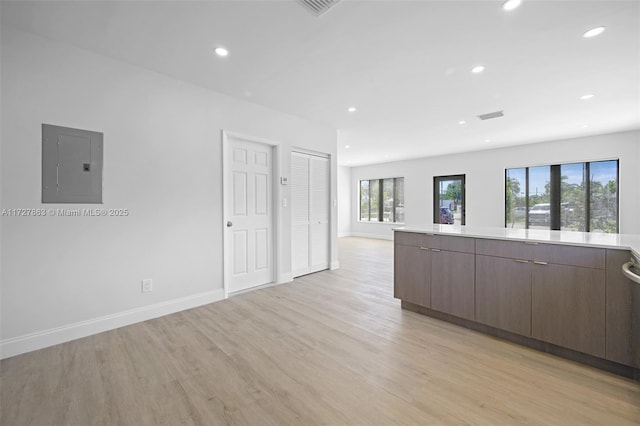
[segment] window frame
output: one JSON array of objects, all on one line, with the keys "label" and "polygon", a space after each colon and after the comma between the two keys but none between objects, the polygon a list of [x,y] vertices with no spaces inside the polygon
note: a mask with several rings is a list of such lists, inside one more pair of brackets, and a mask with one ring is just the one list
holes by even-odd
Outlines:
[{"label": "window frame", "polygon": [[616,162],[616,191],[615,195],[616,205],[616,224],[615,233],[619,233],[620,225],[619,192],[620,178],[620,161],[618,157],[613,159],[608,159],[588,161],[574,161],[550,164],[519,167],[505,168],[504,173],[504,227],[508,229],[508,215],[507,184],[510,170],[525,169],[525,225],[524,229],[529,229],[529,213],[530,207],[529,186],[530,182],[529,169],[533,167],[550,167],[549,183],[550,187],[550,207],[549,230],[562,230],[561,217],[562,194],[561,189],[562,176],[561,169],[561,165],[582,164],[585,169],[585,181],[584,185],[585,199],[585,231],[567,231],[570,232],[591,232],[591,206],[592,202],[590,170],[593,163],[610,162]]},{"label": "window frame", "polygon": [[[404,176],[394,176],[394,177],[367,179],[358,179],[358,206],[357,221],[360,223],[371,223],[394,224],[404,224],[404,221],[402,222],[397,221],[396,215],[396,211],[398,195],[398,187],[397,182],[400,178],[404,181]],[[392,217],[393,221],[384,221],[384,181],[393,179],[393,190]],[[369,199],[368,204],[368,215],[369,220],[362,219],[362,182],[368,182]],[[377,220],[371,220],[372,215],[371,204],[371,196],[370,194],[373,182],[377,182],[377,197],[378,201],[377,212]],[[402,196],[404,200],[404,190]]]},{"label": "window frame", "polygon": [[439,184],[443,181],[461,181],[461,198],[462,202],[461,217],[461,221],[460,225],[466,225],[466,174],[458,174],[456,175],[434,176],[433,181],[433,224],[440,224],[440,193]]}]

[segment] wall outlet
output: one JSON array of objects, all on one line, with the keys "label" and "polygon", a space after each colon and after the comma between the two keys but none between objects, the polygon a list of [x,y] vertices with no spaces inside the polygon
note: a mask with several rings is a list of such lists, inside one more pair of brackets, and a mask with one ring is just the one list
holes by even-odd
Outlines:
[{"label": "wall outlet", "polygon": [[143,293],[152,292],[153,288],[152,279],[143,279],[142,282],[142,291]]}]

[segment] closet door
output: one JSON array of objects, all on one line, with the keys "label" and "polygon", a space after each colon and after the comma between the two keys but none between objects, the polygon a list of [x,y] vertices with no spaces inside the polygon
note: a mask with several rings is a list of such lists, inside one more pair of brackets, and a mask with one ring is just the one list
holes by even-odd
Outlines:
[{"label": "closet door", "polygon": [[309,252],[310,262],[309,266],[310,272],[314,272],[322,270],[328,269],[329,265],[329,162],[328,158],[314,156],[310,156],[310,171],[309,175],[310,191],[309,238]]},{"label": "closet door", "polygon": [[330,221],[329,183],[330,177],[329,170],[330,164],[328,158],[296,152],[292,152],[291,165],[292,233],[292,272],[295,277],[329,268],[329,243]]},{"label": "closet door", "polygon": [[291,163],[291,193],[292,215],[292,271],[294,277],[309,273],[309,213],[310,209],[309,200],[309,156],[302,153],[292,152]]}]

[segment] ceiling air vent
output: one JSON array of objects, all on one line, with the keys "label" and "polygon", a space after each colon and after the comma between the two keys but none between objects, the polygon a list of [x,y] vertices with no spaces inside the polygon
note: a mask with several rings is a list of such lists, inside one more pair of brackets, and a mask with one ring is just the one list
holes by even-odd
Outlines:
[{"label": "ceiling air vent", "polygon": [[503,111],[495,111],[497,112],[485,113],[487,114],[478,115],[477,117],[482,120],[486,120],[495,118],[502,117],[504,116]]},{"label": "ceiling air vent", "polygon": [[325,13],[332,7],[341,0],[297,0],[304,6],[316,16],[319,17]]}]

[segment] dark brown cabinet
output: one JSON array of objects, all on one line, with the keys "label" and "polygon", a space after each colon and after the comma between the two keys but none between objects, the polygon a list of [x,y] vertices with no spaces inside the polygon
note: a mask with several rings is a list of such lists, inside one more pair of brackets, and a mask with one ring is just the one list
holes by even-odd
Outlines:
[{"label": "dark brown cabinet", "polygon": [[415,304],[464,318],[474,320],[474,295],[475,265],[474,256],[475,245],[473,239],[461,237],[452,237],[413,233],[397,233],[394,255],[395,268],[394,285],[394,297]]},{"label": "dark brown cabinet", "polygon": [[534,247],[539,244],[534,242],[511,241],[484,239],[476,239],[476,254],[505,258],[533,260],[534,252]]},{"label": "dark brown cabinet", "polygon": [[607,250],[606,259],[607,264],[606,269],[606,343],[605,357],[609,360],[638,368],[640,368],[640,285],[633,282],[624,276],[621,271],[622,265],[630,260],[630,252],[618,250]]},{"label": "dark brown cabinet", "polygon": [[476,321],[490,326],[526,336],[531,336],[531,310],[532,262],[524,259],[503,258],[483,255],[476,255]]},{"label": "dark brown cabinet", "polygon": [[429,247],[431,254],[431,309],[446,313],[464,319],[474,320],[475,316],[475,242],[474,238],[439,235],[434,235],[429,243]]},{"label": "dark brown cabinet", "polygon": [[457,252],[438,249],[431,249],[431,308],[443,312],[459,317],[473,320],[475,316],[474,295],[474,285],[475,269],[474,254]]},{"label": "dark brown cabinet", "polygon": [[605,250],[596,248],[495,240],[477,240],[476,254],[476,321],[501,329],[600,357],[604,357],[604,302],[604,282]]},{"label": "dark brown cabinet", "polygon": [[437,313],[450,314],[449,321],[459,323],[455,317],[467,320],[464,325],[489,332],[501,330],[524,337],[511,336],[512,340],[527,338],[532,346],[556,353],[557,346],[640,369],[640,285],[634,284],[621,273],[621,266],[631,258],[627,250],[610,250],[583,246],[541,243],[533,241],[516,241],[402,232],[395,232],[395,297],[414,305],[430,308],[421,312],[441,318]]},{"label": "dark brown cabinet", "polygon": [[605,269],[605,264],[606,252],[604,249],[588,247],[572,246],[553,244],[536,244],[532,246],[534,247],[534,261],[589,268],[600,269]]},{"label": "dark brown cabinet", "polygon": [[428,307],[430,306],[430,278],[427,272],[427,264],[430,264],[430,254],[428,250],[421,249],[419,246],[409,246],[396,244],[394,248],[394,297],[415,304]]},{"label": "dark brown cabinet", "polygon": [[537,263],[533,265],[532,304],[532,337],[544,341],[600,357],[605,356],[605,274],[603,270],[562,265]]},{"label": "dark brown cabinet", "polygon": [[532,275],[532,337],[540,340],[600,357],[605,355],[605,269],[606,250],[597,248],[547,244],[539,244],[534,247],[534,259]]}]

